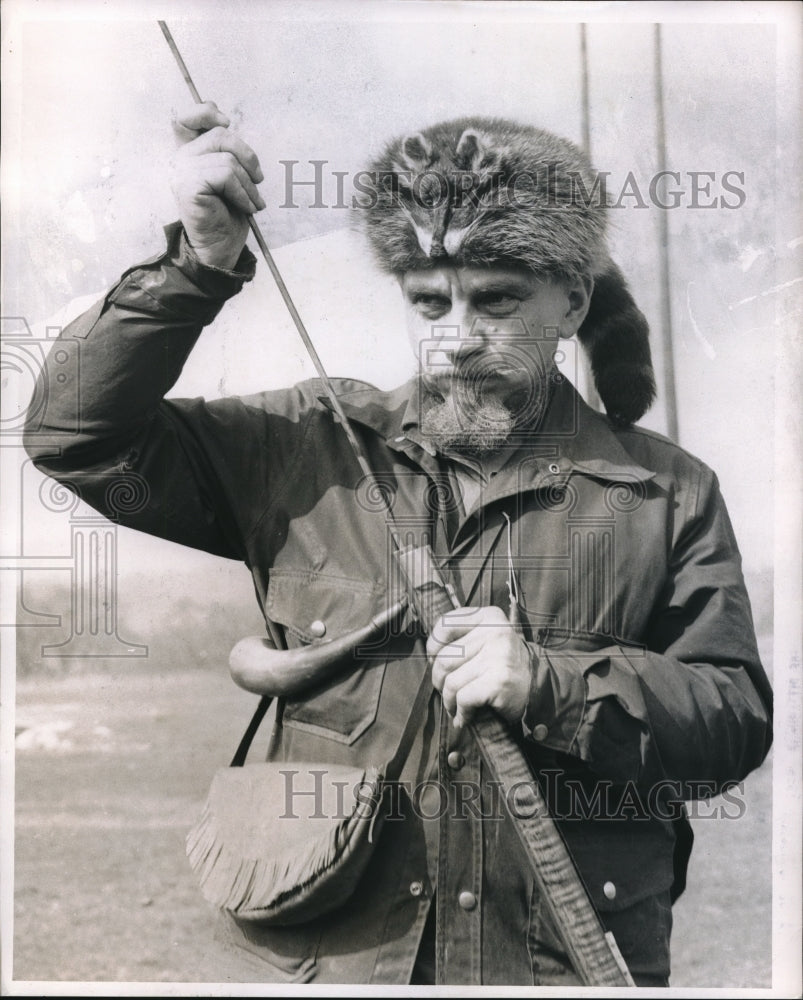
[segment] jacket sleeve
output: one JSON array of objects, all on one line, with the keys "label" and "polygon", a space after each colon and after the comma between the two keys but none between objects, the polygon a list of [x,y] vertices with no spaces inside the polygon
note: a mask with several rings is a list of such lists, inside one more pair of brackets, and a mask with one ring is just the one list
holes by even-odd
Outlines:
[{"label": "jacket sleeve", "polygon": [[530,701],[525,717],[525,732],[536,740],[541,732],[545,746],[580,758],[596,775],[615,781],[632,781],[644,792],[661,784],[671,799],[705,798],[744,778],[764,760],[772,741],[772,692],[758,655],[749,601],[743,581],[740,555],[714,473],[701,465],[696,508],[676,541],[666,581],[641,646],[610,645],[594,650],[551,649],[533,645],[534,667]]},{"label": "jacket sleeve", "polygon": [[242,559],[243,553],[231,501],[204,447],[204,433],[234,433],[236,401],[223,401],[216,407],[201,400],[162,400],[178,378],[187,357],[202,330],[255,272],[255,258],[246,248],[233,272],[202,265],[188,247],[179,223],[166,227],[167,247],[163,253],[127,271],[105,297],[62,331],[46,359],[34,397],[43,402],[28,415],[24,446],[38,468],[75,491],[83,500],[117,522],[221,555]]}]

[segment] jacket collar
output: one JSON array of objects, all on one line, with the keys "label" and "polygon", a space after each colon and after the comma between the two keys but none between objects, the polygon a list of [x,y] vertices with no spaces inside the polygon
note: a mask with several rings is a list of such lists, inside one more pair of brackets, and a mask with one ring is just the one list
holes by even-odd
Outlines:
[{"label": "jacket collar", "polygon": [[[635,461],[622,445],[606,417],[589,407],[569,381],[563,376],[555,388],[542,425],[537,432],[516,445],[522,456],[516,461],[518,489],[562,486],[573,473],[613,482],[646,482],[656,475]],[[371,429],[385,439],[388,447],[415,457],[415,452],[422,447],[415,434],[418,424],[418,377],[392,390],[383,392],[366,383],[338,380],[340,402],[348,418]],[[323,392],[317,397],[330,411],[332,407],[327,396]]]}]

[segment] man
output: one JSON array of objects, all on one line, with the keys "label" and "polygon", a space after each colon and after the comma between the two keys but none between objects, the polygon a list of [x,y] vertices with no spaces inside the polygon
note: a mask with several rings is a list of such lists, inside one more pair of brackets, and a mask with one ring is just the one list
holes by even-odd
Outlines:
[{"label": "man", "polygon": [[[654,396],[646,326],[605,246],[605,205],[588,162],[572,144],[542,131],[497,120],[467,118],[393,141],[369,171],[355,210],[380,265],[398,277],[420,376],[391,393],[339,379],[337,393],[398,526],[418,544],[430,543],[464,605],[424,636],[405,624],[308,693],[280,699],[270,759],[375,766],[393,755],[424,675],[442,697],[431,699],[402,773],[403,794],[353,895],[331,915],[283,929],[228,923],[227,934],[254,958],[254,978],[299,982],[577,985],[578,981],[531,875],[509,816],[499,808],[465,721],[488,706],[502,717],[538,775],[592,899],[639,985],[667,985],[672,902],[683,889],[691,839],[681,802],[723,790],[763,762],[771,741],[771,693],[758,656],[736,545],[712,470],[662,437],[633,427]],[[387,607],[393,589],[386,507],[366,481],[318,380],[242,399],[164,401],[200,331],[254,273],[254,258],[244,246],[249,216],[262,208],[260,164],[212,104],[184,115],[175,185],[182,223],[168,228],[168,250],[127,273],[105,298],[61,335],[80,344],[80,413],[70,410],[79,369],[54,350],[45,371],[47,410],[27,444],[39,467],[124,524],[247,563],[273,640],[292,647],[345,635]],[[559,340],[576,334],[587,349],[608,418],[589,409],[554,366]],[[120,479],[138,484],[143,502],[115,508],[112,484]]]}]

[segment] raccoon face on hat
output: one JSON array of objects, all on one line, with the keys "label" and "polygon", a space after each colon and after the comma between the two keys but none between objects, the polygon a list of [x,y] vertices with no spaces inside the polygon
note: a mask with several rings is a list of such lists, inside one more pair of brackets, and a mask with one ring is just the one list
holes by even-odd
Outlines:
[{"label": "raccoon face on hat", "polygon": [[607,207],[603,185],[583,152],[571,142],[543,130],[501,119],[472,117],[445,122],[391,141],[368,168],[371,195],[368,204],[354,209],[380,268],[397,276],[409,270],[447,264],[458,266],[524,265],[536,274],[562,280],[587,275],[596,279],[590,309],[577,335],[589,355],[596,387],[612,421],[627,425],[642,416],[656,395],[646,320],[634,303],[621,272],[609,257],[605,238]]}]

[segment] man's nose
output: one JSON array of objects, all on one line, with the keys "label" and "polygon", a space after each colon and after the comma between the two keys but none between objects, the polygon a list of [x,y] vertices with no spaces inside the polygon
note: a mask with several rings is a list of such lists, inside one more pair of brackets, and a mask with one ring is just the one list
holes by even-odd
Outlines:
[{"label": "man's nose", "polygon": [[492,321],[487,317],[480,315],[469,305],[464,308],[460,316],[460,339],[468,344],[486,345],[498,332]]},{"label": "man's nose", "polygon": [[470,360],[473,356],[482,354],[487,350],[489,342],[498,334],[498,330],[486,317],[478,316],[471,306],[456,302],[447,316],[442,317],[438,324],[438,331],[442,349],[451,362],[459,361],[464,362]]},{"label": "man's nose", "polygon": [[467,360],[476,355],[486,353],[489,344],[498,332],[495,326],[485,318],[479,317],[467,310],[461,318],[462,320],[458,336],[459,340],[456,346],[455,354],[462,360]]}]

